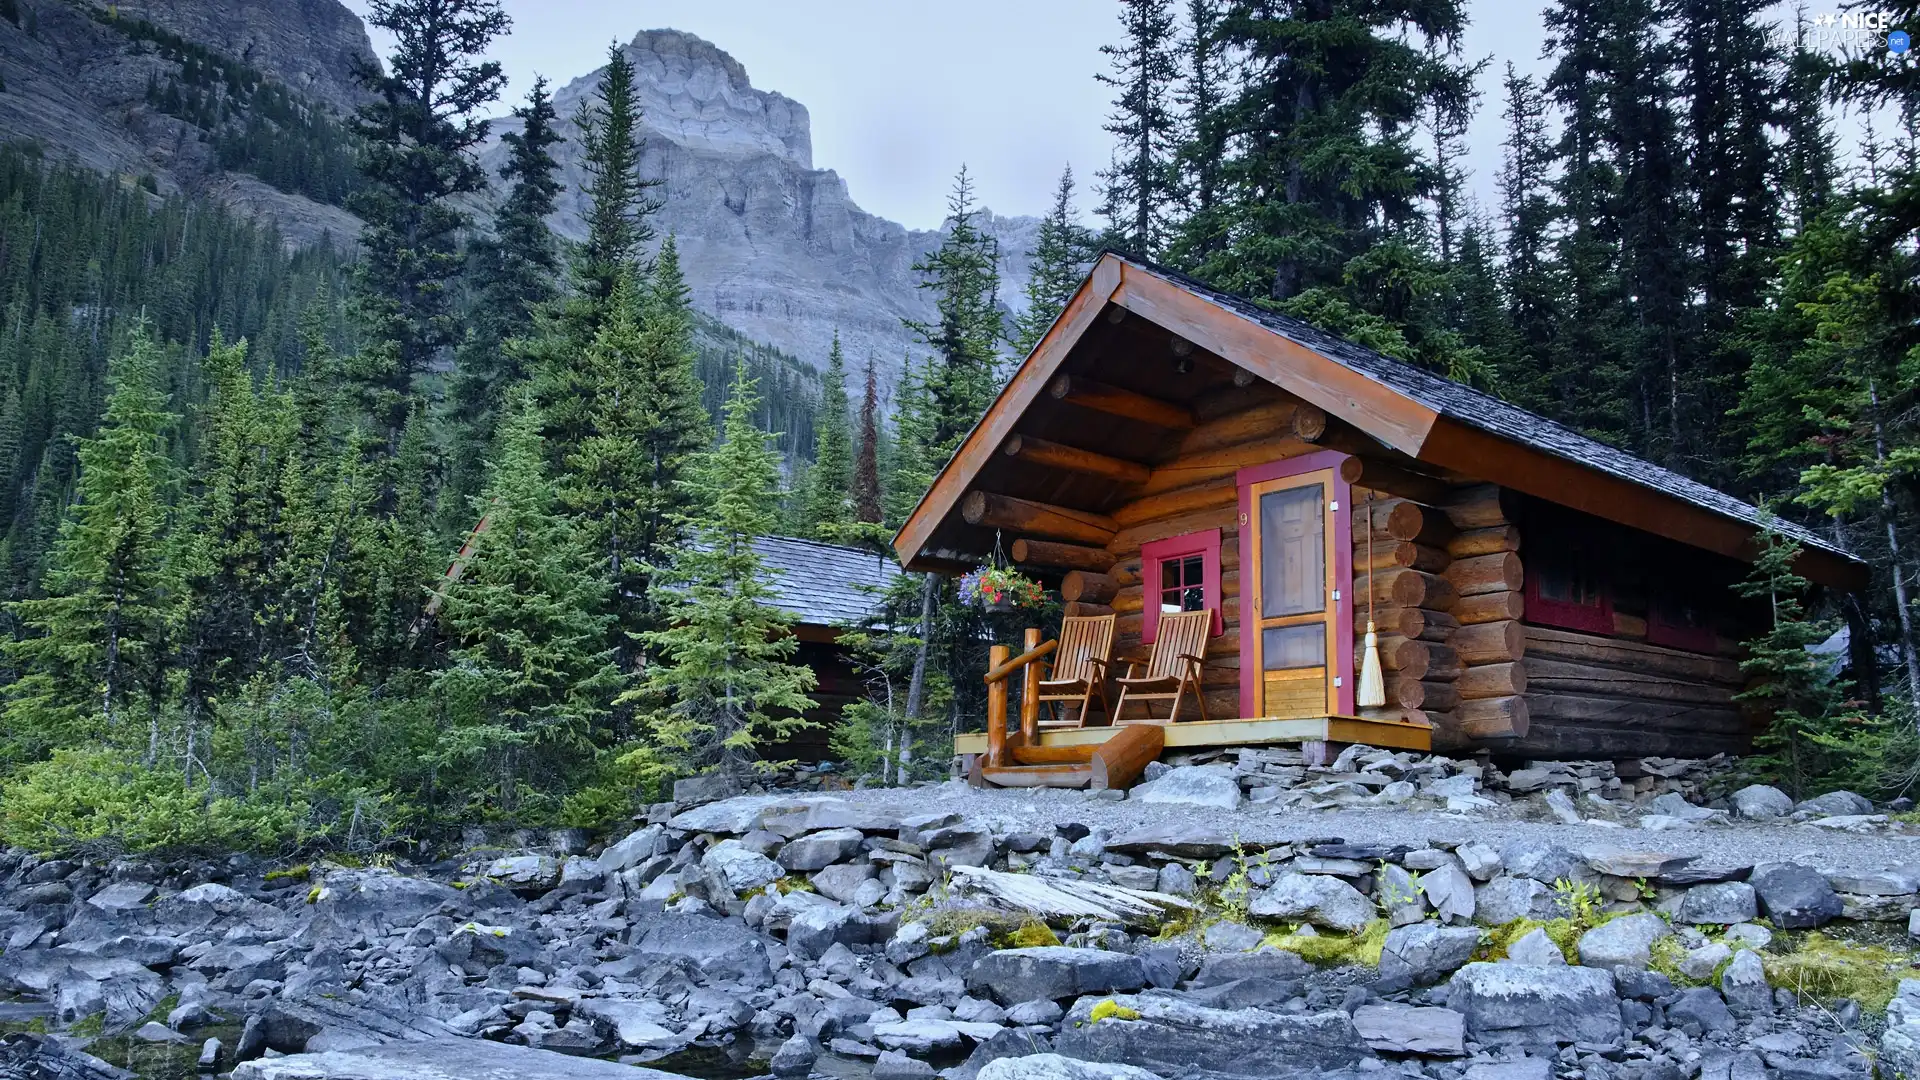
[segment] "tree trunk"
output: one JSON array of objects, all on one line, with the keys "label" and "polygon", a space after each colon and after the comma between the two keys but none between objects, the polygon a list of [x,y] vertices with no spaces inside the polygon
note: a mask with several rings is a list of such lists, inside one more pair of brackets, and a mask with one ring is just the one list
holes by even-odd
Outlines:
[{"label": "tree trunk", "polygon": [[[1881,491],[1881,509],[1889,550],[1889,560],[1900,635],[1900,645],[1908,680],[1908,698],[1915,705],[1916,722],[1920,724],[1920,655],[1916,648],[1903,562],[1892,497],[1883,484]],[[1873,415],[1876,463],[1884,466],[1886,455],[1884,430],[1880,416],[1877,390],[1870,380],[1868,388]]]}]

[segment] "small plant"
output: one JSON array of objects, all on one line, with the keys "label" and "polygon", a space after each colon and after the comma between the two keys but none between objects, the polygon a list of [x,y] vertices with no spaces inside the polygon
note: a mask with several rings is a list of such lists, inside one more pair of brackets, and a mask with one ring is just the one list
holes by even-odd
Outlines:
[{"label": "small plant", "polygon": [[1002,611],[1025,607],[1037,607],[1044,602],[1045,592],[1039,583],[1011,569],[984,565],[960,578],[958,589],[960,603],[992,611]]},{"label": "small plant", "polygon": [[1598,925],[1603,919],[1601,908],[1604,899],[1597,886],[1561,877],[1554,882],[1555,908],[1579,929],[1590,929]]},{"label": "small plant", "polygon": [[98,1037],[104,1033],[105,1025],[105,1013],[95,1013],[74,1022],[68,1029],[68,1034],[80,1038],[87,1038]]},{"label": "small plant", "polygon": [[1095,1004],[1091,1011],[1087,1022],[1089,1026],[1096,1024],[1104,1020],[1138,1020],[1142,1016],[1137,1010],[1121,1005],[1112,999],[1105,999]]},{"label": "small plant", "polygon": [[292,866],[267,872],[264,877],[265,882],[274,882],[286,880],[302,880],[311,875],[311,865],[307,863],[301,863]]}]

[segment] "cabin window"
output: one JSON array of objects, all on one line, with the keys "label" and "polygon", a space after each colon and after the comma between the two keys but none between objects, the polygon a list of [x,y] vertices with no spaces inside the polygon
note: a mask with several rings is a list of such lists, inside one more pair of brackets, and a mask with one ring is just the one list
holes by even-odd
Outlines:
[{"label": "cabin window", "polygon": [[1570,538],[1562,542],[1534,547],[1525,569],[1525,617],[1527,621],[1542,625],[1611,634],[1614,628],[1612,599],[1606,587],[1605,562],[1584,544]]},{"label": "cabin window", "polygon": [[1142,568],[1144,612],[1142,635],[1144,642],[1154,642],[1160,614],[1186,611],[1211,610],[1213,614],[1212,633],[1217,635],[1224,630],[1220,591],[1220,529],[1212,529],[1148,543],[1142,546]]},{"label": "cabin window", "polygon": [[1682,595],[1670,594],[1655,597],[1649,607],[1646,639],[1649,643],[1696,652],[1715,652],[1717,644],[1717,635],[1706,607],[1692,598]]}]

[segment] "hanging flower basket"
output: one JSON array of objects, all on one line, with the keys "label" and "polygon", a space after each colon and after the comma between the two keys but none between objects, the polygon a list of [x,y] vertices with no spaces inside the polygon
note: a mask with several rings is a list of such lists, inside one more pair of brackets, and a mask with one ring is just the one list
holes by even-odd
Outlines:
[{"label": "hanging flower basket", "polygon": [[1045,592],[1038,583],[1013,570],[982,566],[962,577],[959,584],[959,598],[962,604],[978,607],[989,612],[1006,612],[1028,607],[1038,607],[1044,602]]}]

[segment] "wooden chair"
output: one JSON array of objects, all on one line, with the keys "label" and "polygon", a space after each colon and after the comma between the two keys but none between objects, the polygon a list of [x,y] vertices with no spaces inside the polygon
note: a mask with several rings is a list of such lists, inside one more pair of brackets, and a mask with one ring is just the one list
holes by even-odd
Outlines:
[{"label": "wooden chair", "polygon": [[[1112,712],[1105,689],[1118,616],[1110,614],[1102,616],[1063,617],[1058,646],[1051,661],[1051,667],[1038,684],[1037,702],[1048,707],[1053,719],[1041,721],[1045,727],[1086,727],[1092,700],[1097,697],[1103,711],[1111,720]],[[1067,703],[1078,703],[1078,710],[1071,720],[1066,719]]]},{"label": "wooden chair", "polygon": [[[1158,621],[1157,637],[1148,656],[1122,656],[1129,665],[1128,676],[1115,680],[1122,688],[1113,713],[1115,724],[1138,723],[1171,723],[1178,720],[1181,706],[1190,692],[1199,706],[1202,721],[1207,719],[1201,675],[1207,639],[1213,617],[1212,610],[1160,614]],[[1165,717],[1150,716],[1137,720],[1123,719],[1124,708],[1129,701],[1147,702],[1171,700],[1171,705]]]}]

